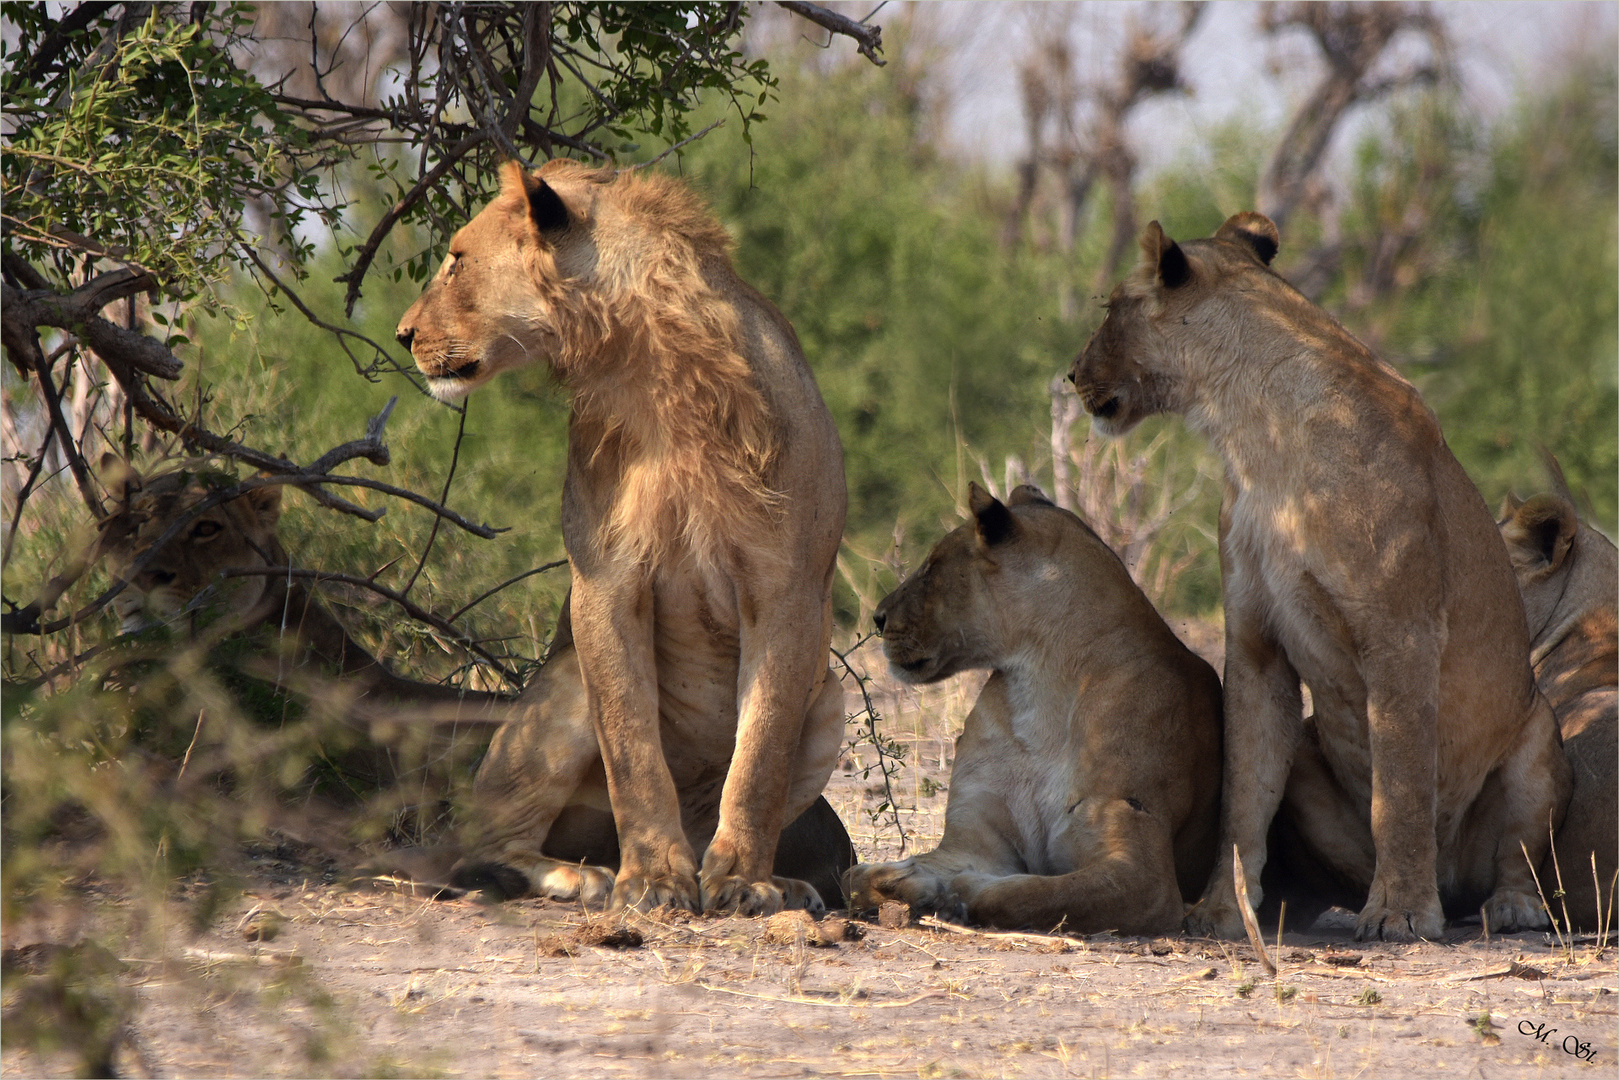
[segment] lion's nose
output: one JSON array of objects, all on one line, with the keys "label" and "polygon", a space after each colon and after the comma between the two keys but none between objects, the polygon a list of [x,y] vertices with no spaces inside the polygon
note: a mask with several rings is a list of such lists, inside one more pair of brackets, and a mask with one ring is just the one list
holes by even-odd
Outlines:
[{"label": "lion's nose", "polygon": [[882,634],[887,618],[887,614],[883,605],[879,605],[873,616],[874,625],[878,634]]},{"label": "lion's nose", "polygon": [[396,339],[402,346],[408,350],[411,348],[415,333],[414,328],[401,324],[396,331]]}]

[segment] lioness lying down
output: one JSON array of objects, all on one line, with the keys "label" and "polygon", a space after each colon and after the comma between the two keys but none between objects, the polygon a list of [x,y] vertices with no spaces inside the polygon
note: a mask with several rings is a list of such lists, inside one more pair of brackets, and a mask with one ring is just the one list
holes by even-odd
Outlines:
[{"label": "lioness lying down", "polygon": [[1078,517],[1052,505],[1032,486],[1018,487],[1005,506],[973,484],[970,504],[976,519],[940,540],[921,567],[878,606],[876,620],[892,670],[904,681],[926,684],[975,667],[993,670],[957,741],[942,841],[935,850],[896,863],[862,864],[850,872],[851,907],[868,907],[889,898],[1001,927],[1159,933],[1179,927],[1186,897],[1197,896],[1214,864],[1220,777],[1221,692],[1214,670],[1177,640],[1114,554]]},{"label": "lioness lying down", "polygon": [[[99,471],[113,502],[79,568],[101,560],[113,580],[126,582],[112,604],[126,633],[159,623],[184,623],[215,641],[237,634],[260,641],[261,650],[236,662],[242,674],[321,702],[342,723],[324,735],[328,762],[361,782],[387,784],[424,758],[470,765],[501,718],[491,710],[507,701],[499,695],[401,677],[355,641],[306,582],[277,574],[232,576],[231,572],[285,566],[290,562],[279,537],[281,487],[265,485],[213,506],[204,506],[218,491],[236,486],[236,477],[196,460],[146,477],[109,453]],[[190,517],[182,531],[150,553],[137,571],[136,562],[179,521]]]},{"label": "lioness lying down", "polygon": [[[1447,913],[1472,914],[1482,905],[1493,929],[1530,928],[1548,924],[1520,844],[1538,866],[1569,798],[1570,779],[1553,712],[1535,686],[1521,600],[1493,519],[1414,388],[1268,267],[1280,243],[1273,222],[1247,212],[1229,219],[1212,238],[1176,245],[1154,221],[1142,235],[1143,264],[1113,291],[1104,322],[1072,366],[1071,378],[1101,432],[1119,435],[1153,412],[1179,412],[1224,458],[1228,480],[1219,522],[1226,627],[1223,857],[1187,927],[1197,933],[1242,934],[1229,852],[1238,846],[1250,894],[1258,894],[1270,822],[1281,807],[1306,848],[1364,902],[1355,931],[1360,938],[1436,938]],[[1300,679],[1312,690],[1314,724],[1302,724]]]},{"label": "lioness lying down", "polygon": [[1604,913],[1598,910],[1597,883],[1606,902],[1619,860],[1619,609],[1619,550],[1602,534],[1581,524],[1566,489],[1557,494],[1542,494],[1509,508],[1500,525],[1523,596],[1532,644],[1531,658],[1538,683],[1557,716],[1565,753],[1573,772],[1573,792],[1564,821],[1555,838],[1556,866],[1549,852],[1539,869],[1540,883],[1549,898],[1560,878],[1566,897],[1550,902],[1560,920],[1564,904],[1575,927],[1598,930]]}]

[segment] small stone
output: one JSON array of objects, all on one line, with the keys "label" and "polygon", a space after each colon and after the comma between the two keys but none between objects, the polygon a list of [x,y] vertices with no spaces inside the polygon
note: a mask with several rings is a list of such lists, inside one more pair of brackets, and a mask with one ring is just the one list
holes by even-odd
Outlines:
[{"label": "small stone", "polygon": [[272,941],[278,936],[285,921],[284,917],[275,912],[265,911],[257,914],[244,925],[241,931],[242,936],[246,941],[263,942]]},{"label": "small stone", "polygon": [[882,927],[888,929],[903,929],[911,925],[912,917],[910,905],[903,902],[890,900],[882,902],[878,910],[878,924]]}]

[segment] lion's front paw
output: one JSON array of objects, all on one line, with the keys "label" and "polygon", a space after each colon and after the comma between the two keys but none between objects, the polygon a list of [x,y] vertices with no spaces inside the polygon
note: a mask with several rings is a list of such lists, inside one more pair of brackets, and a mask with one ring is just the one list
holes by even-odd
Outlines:
[{"label": "lion's front paw", "polygon": [[1234,897],[1229,900],[1219,901],[1207,897],[1201,900],[1185,915],[1184,926],[1187,933],[1192,936],[1234,939],[1245,937],[1245,928]]},{"label": "lion's front paw", "polygon": [[633,874],[618,878],[613,889],[611,907],[617,909],[628,907],[645,912],[661,906],[668,906],[699,913],[702,909],[696,877],[673,874]]},{"label": "lion's front paw", "polygon": [[613,874],[604,868],[585,865],[561,865],[551,869],[541,877],[536,891],[547,898],[565,902],[578,901],[587,908],[598,910],[607,907],[613,896],[615,884]]},{"label": "lion's front paw", "polygon": [[[785,892],[778,883],[787,879],[755,882],[733,874],[713,879],[704,878],[702,885],[702,910],[710,912],[732,913],[747,917],[772,916],[787,906]],[[819,896],[810,890],[819,906]]]},{"label": "lion's front paw", "polygon": [[1431,898],[1425,901],[1402,902],[1378,895],[1376,888],[1357,919],[1355,934],[1356,940],[1380,940],[1396,942],[1413,942],[1419,940],[1439,940],[1442,936],[1445,924],[1436,889]]},{"label": "lion's front paw", "polygon": [[939,912],[955,915],[961,906],[949,883],[912,858],[896,862],[857,865],[847,872],[846,881],[852,911],[875,909],[884,900],[898,900],[910,904],[914,910]]},{"label": "lion's front paw", "polygon": [[1545,929],[1550,926],[1550,920],[1538,896],[1514,889],[1500,887],[1484,904],[1484,914],[1490,930],[1504,932]]}]

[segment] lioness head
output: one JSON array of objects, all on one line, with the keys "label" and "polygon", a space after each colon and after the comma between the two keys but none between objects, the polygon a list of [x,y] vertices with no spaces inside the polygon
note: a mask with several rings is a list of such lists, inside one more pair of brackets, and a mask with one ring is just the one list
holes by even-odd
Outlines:
[{"label": "lioness head", "polygon": [[1518,582],[1533,643],[1538,647],[1544,637],[1568,616],[1598,606],[1606,607],[1611,634],[1616,558],[1612,541],[1581,524],[1574,506],[1567,495],[1547,493],[1534,496],[1522,503],[1509,499],[1498,524]]},{"label": "lioness head", "polygon": [[1075,590],[1099,583],[1074,581],[1072,554],[1062,549],[1081,534],[1107,556],[1124,582],[1130,581],[1120,562],[1074,515],[1053,505],[1038,489],[1026,484],[1015,489],[1004,504],[974,484],[970,488],[972,519],[937,542],[921,566],[879,604],[874,616],[888,661],[901,680],[917,684],[935,682],[965,670],[1000,666],[1032,630],[1072,633],[1078,609]]},{"label": "lioness head", "polygon": [[[619,173],[557,158],[531,174],[514,161],[503,166],[501,193],[453,237],[445,260],[424,291],[399,322],[396,336],[411,352],[434,394],[445,401],[459,398],[506,370],[542,361],[563,377],[578,360],[637,348],[639,328],[624,326],[618,310],[626,295],[647,299],[679,292],[706,253],[725,250],[727,237],[683,187],[661,176]],[[674,325],[700,317],[699,312],[671,310],[664,322]]]},{"label": "lioness head", "polygon": [[[222,570],[265,567],[286,562],[276,535],[281,503],[280,487],[262,487],[202,511],[156,553],[112,601],[124,632],[132,632],[209,604],[232,615],[247,615],[264,597],[272,585],[267,577],[220,578]],[[101,521],[97,550],[115,580],[126,579],[135,561],[175,523],[216,491],[236,485],[236,477],[215,471],[185,469],[146,478],[110,456],[102,462],[102,473],[115,500],[114,509]]]},{"label": "lioness head", "polygon": [[1228,219],[1212,238],[1179,244],[1167,237],[1157,221],[1150,222],[1141,236],[1142,264],[1111,293],[1105,319],[1073,364],[1069,375],[1098,432],[1119,436],[1153,413],[1186,411],[1185,387],[1186,365],[1195,342],[1221,329],[1233,289],[1245,277],[1273,277],[1268,268],[1280,245],[1276,226],[1260,213],[1243,212]]}]

